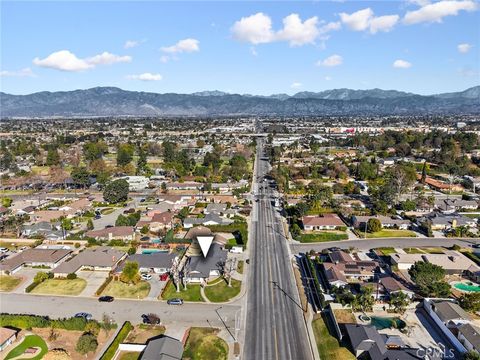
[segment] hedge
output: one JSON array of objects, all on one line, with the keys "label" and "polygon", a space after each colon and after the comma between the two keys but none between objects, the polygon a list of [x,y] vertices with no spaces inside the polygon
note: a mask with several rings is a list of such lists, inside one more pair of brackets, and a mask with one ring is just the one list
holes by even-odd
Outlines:
[{"label": "hedge", "polygon": [[113,279],[112,275],[111,277],[110,275],[98,289],[97,288],[96,295],[98,296],[103,292],[108,285]]},{"label": "hedge", "polygon": [[25,288],[25,293],[29,293],[36,287],[41,283],[39,282],[33,282]]},{"label": "hedge", "polygon": [[109,346],[105,352],[100,358],[100,360],[112,360],[114,357],[120,344],[123,342],[133,328],[132,324],[128,321],[126,321],[122,326],[122,327],[115,338]]},{"label": "hedge", "polygon": [[84,331],[87,323],[95,323],[99,329],[101,325],[95,320],[88,321],[83,318],[74,318],[76,317],[54,320],[47,317],[32,315],[23,315],[1,314],[0,317],[0,326],[3,327],[8,326],[22,329],[39,328],[46,328],[51,327],[68,330]]}]

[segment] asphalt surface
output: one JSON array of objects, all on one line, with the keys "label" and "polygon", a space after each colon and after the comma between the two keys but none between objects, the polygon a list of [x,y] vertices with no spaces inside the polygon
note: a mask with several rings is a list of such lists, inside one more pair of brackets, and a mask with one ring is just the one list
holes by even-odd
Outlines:
[{"label": "asphalt surface", "polygon": [[306,252],[311,250],[318,251],[332,247],[338,247],[346,249],[350,247],[353,247],[359,250],[366,250],[379,247],[393,247],[397,248],[416,247],[436,247],[440,246],[449,247],[455,244],[464,247],[470,247],[471,245],[480,243],[480,239],[469,239],[447,238],[390,238],[388,239],[364,239],[350,240],[303,244],[291,243],[290,246],[292,252],[295,253]]},{"label": "asphalt surface", "polygon": [[287,244],[279,214],[272,204],[273,191],[262,180],[264,174],[268,171],[269,165],[267,161],[261,160],[263,149],[263,140],[257,141],[257,151],[254,181],[254,190],[257,194],[258,202],[254,202],[253,210],[251,216],[251,237],[249,241],[250,263],[247,294],[244,354],[243,358],[249,360],[258,360],[262,359],[271,360],[297,360],[312,359],[311,349],[309,343],[306,327],[295,282]]},{"label": "asphalt surface", "polygon": [[241,306],[225,304],[185,303],[180,306],[169,305],[164,301],[156,301],[116,299],[110,303],[101,303],[95,298],[58,296],[48,296],[28,294],[1,293],[0,298],[0,312],[15,314],[33,314],[55,318],[70,317],[79,312],[86,312],[92,314],[95,319],[102,320],[104,315],[107,315],[117,323],[120,324],[127,320],[133,323],[141,323],[141,314],[150,313],[157,314],[165,326],[200,326],[221,328],[225,329],[225,324],[233,335],[235,326],[235,316]]}]

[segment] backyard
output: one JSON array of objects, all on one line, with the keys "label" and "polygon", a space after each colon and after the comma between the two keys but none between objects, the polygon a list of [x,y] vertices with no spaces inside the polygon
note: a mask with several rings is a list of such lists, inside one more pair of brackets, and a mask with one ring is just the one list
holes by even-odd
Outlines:
[{"label": "backyard", "polygon": [[232,279],[231,283],[232,287],[228,287],[228,283],[225,279],[221,278],[222,279],[217,280],[212,284],[208,284],[205,288],[205,294],[208,299],[212,302],[225,302],[235,297],[240,293],[241,285],[241,281],[236,280]]},{"label": "backyard", "polygon": [[141,281],[136,284],[127,284],[123,282],[119,281],[111,281],[102,293],[102,295],[107,295],[119,298],[128,298],[141,299],[145,298],[148,294],[150,290],[150,284],[145,281]]},{"label": "backyard", "polygon": [[176,287],[172,281],[169,281],[165,287],[161,296],[162,299],[167,300],[175,298],[179,298],[185,300],[183,301],[188,301],[203,302],[204,300],[201,294],[200,289],[200,285],[195,285],[191,284],[187,285],[186,291],[181,285],[180,288],[180,292],[176,292]]},{"label": "backyard", "polygon": [[48,279],[44,281],[35,287],[31,292],[33,294],[42,294],[65,295],[79,295],[83,290],[87,284],[86,280],[79,278],[70,280],[68,279]]},{"label": "backyard", "polygon": [[22,279],[22,278],[9,275],[0,275],[0,291],[8,292],[13,290],[14,289],[21,283]]},{"label": "backyard", "polygon": [[330,334],[328,329],[321,315],[315,315],[312,324],[314,334],[317,346],[319,353],[321,359],[335,359],[350,360],[354,360],[355,358],[351,352],[346,348],[340,346],[338,341],[335,337]]},{"label": "backyard", "polygon": [[9,352],[5,358],[5,360],[13,359],[21,355],[29,348],[40,348],[40,352],[33,357],[27,355],[24,357],[30,360],[38,360],[42,359],[45,354],[47,353],[48,349],[47,345],[43,339],[39,336],[35,335],[28,335],[22,342]]},{"label": "backyard", "polygon": [[217,336],[218,329],[208,328],[200,328],[194,327],[189,330],[189,335],[186,342],[183,357],[183,359],[198,360],[226,360],[228,357],[228,346],[225,341]]}]

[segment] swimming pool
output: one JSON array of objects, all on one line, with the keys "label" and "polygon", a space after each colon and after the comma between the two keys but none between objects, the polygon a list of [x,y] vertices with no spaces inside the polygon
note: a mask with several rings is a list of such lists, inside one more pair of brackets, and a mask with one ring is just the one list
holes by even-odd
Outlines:
[{"label": "swimming pool", "polygon": [[167,252],[170,250],[154,249],[144,249],[143,251],[142,249],[142,254],[151,254],[161,252]]},{"label": "swimming pool", "polygon": [[469,292],[480,292],[480,286],[478,285],[476,285],[471,282],[460,282],[454,284],[453,287],[459,290]]},{"label": "swimming pool", "polygon": [[390,328],[395,328],[400,330],[406,327],[406,323],[402,320],[400,318],[394,317],[371,317],[371,325],[372,325],[379,330]]}]

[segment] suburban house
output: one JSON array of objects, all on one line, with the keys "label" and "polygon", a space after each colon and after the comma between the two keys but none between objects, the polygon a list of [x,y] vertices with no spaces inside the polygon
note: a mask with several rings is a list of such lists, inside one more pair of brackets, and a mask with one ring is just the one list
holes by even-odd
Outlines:
[{"label": "suburban house", "polygon": [[323,230],[332,230],[337,229],[341,227],[346,227],[346,225],[340,218],[337,214],[325,214],[320,216],[303,216],[302,221],[304,230],[308,231]]},{"label": "suburban house", "polygon": [[13,329],[4,327],[0,327],[0,352],[4,351],[4,350],[16,340],[17,336],[18,330]]},{"label": "suburban house", "polygon": [[206,226],[215,225],[229,225],[233,223],[235,221],[230,219],[221,217],[220,216],[216,214],[211,213],[204,216],[206,217],[200,218],[185,218],[183,222],[184,226],[184,228],[190,228],[196,225],[202,225]]},{"label": "suburban house", "polygon": [[330,286],[343,287],[350,283],[367,282],[373,280],[375,276],[375,272],[378,266],[378,264],[374,261],[355,260],[351,255],[341,251],[334,251],[329,254],[330,262],[324,262],[322,266],[325,276]]},{"label": "suburban house", "polygon": [[151,220],[149,225],[150,231],[154,232],[158,232],[162,230],[168,230],[172,228],[173,224],[174,217],[174,213],[169,211],[154,214]]},{"label": "suburban house", "polygon": [[385,276],[385,277],[380,278],[378,282],[381,286],[383,290],[384,295],[388,297],[392,294],[398,293],[401,292],[405,294],[411,299],[414,297],[415,293],[414,291],[410,290],[406,287],[403,284],[393,277],[389,276]]},{"label": "suburban house", "polygon": [[366,225],[370,219],[377,219],[380,221],[382,228],[396,228],[405,230],[410,227],[410,221],[401,219],[395,219],[385,216],[381,215],[369,216],[358,216],[354,215],[352,218],[352,225],[357,229],[365,230]]},{"label": "suburban house", "polygon": [[117,266],[116,272],[121,272],[124,266],[127,261],[132,262],[137,262],[139,265],[139,272],[153,272],[157,274],[162,274],[169,273],[172,268],[174,261],[178,258],[177,254],[173,253],[161,252],[154,252],[149,254],[136,254],[130,255],[123,261]]},{"label": "suburban house", "polygon": [[399,254],[397,253],[390,255],[391,263],[392,266],[397,266],[399,270],[408,270],[417,262],[428,262],[439,266],[443,268],[447,274],[455,274],[460,275],[466,272],[475,273],[480,270],[480,269],[475,263],[460,252],[449,250],[442,254]]},{"label": "suburban house", "polygon": [[58,238],[59,239],[63,239],[63,232],[56,226],[49,222],[45,221],[40,222],[29,225],[25,225],[22,227],[22,231],[21,235],[27,238],[32,237],[41,236],[47,239],[53,240]]},{"label": "suburban house", "polygon": [[458,338],[463,345],[468,351],[473,350],[480,353],[480,328],[468,323],[469,324],[464,324],[458,327]]},{"label": "suburban house", "polygon": [[[442,181],[434,179],[428,176],[427,176],[425,180],[425,184],[429,186],[431,188],[438,191],[445,192],[449,192],[453,191],[455,192],[459,192],[464,190],[463,186],[462,186],[458,184],[448,184]],[[419,181],[421,179],[421,175],[417,174],[417,177]]]},{"label": "suburban house", "polygon": [[91,237],[97,240],[112,240],[116,239],[121,240],[130,241],[134,240],[135,236],[134,228],[130,226],[116,226],[112,227],[108,227],[103,229],[87,231],[86,236]]},{"label": "suburban house", "polygon": [[221,203],[209,203],[204,210],[204,215],[211,214],[223,215],[224,213],[227,209],[227,204]]},{"label": "suburban house", "polygon": [[456,211],[459,211],[463,209],[474,210],[478,208],[478,202],[473,200],[453,199],[439,199],[435,201],[435,207],[441,211],[445,213],[452,213]]},{"label": "suburban house", "polygon": [[149,183],[149,179],[147,177],[143,176],[125,176],[118,179],[123,179],[127,181],[129,185],[129,190],[132,191],[139,191],[143,190],[147,188]]},{"label": "suburban house", "polygon": [[467,217],[463,215],[455,213],[447,214],[442,213],[434,212],[417,219],[417,223],[427,223],[431,225],[432,230],[436,231],[441,230],[447,230],[458,227],[458,226],[475,227],[477,223],[476,219]]},{"label": "suburban house", "polygon": [[141,360],[181,360],[183,353],[183,346],[182,342],[174,338],[163,335],[162,336],[150,339],[147,343],[142,353],[139,358]]},{"label": "suburban house", "polygon": [[72,251],[67,249],[27,249],[19,253],[0,262],[0,272],[3,273],[9,272],[11,274],[17,271],[23,266],[41,266],[51,268],[55,268],[65,260],[70,255]]},{"label": "suburban house", "polygon": [[71,273],[75,273],[80,270],[108,271],[107,272],[114,270],[117,266],[127,255],[125,252],[109,247],[103,246],[91,250],[87,249],[81,252],[77,255],[73,257],[68,261],[64,262],[54,269],[53,272],[56,277],[64,277]]}]

